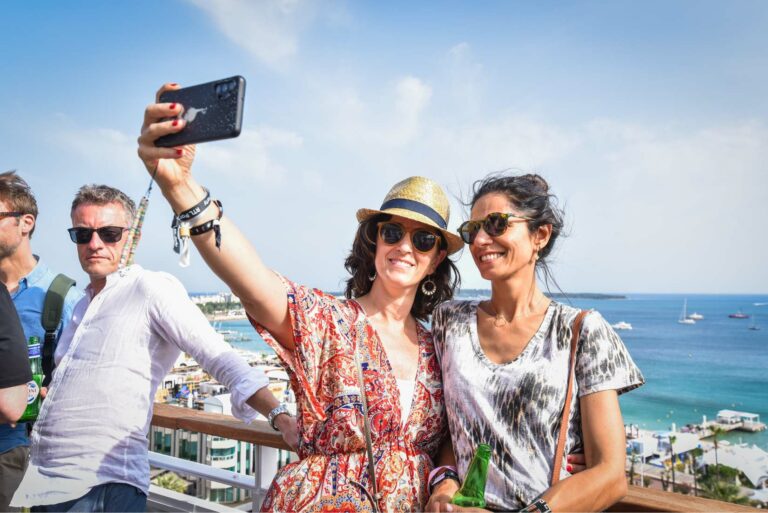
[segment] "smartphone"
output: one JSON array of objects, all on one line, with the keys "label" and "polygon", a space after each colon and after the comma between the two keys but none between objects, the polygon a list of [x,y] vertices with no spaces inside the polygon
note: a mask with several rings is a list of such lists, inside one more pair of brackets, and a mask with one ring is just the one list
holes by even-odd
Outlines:
[{"label": "smartphone", "polygon": [[232,77],[162,93],[159,99],[159,103],[180,103],[184,108],[184,112],[178,117],[186,120],[186,125],[182,131],[158,138],[154,144],[159,147],[171,147],[237,137],[241,133],[245,88],[245,79],[241,76]]}]

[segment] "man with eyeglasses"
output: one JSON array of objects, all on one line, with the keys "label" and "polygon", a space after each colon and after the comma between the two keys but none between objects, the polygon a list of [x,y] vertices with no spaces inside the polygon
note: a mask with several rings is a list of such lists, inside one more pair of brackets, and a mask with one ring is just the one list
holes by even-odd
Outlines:
[{"label": "man with eyeglasses", "polygon": [[[36,506],[35,511],[144,511],[149,487],[148,434],[156,389],[183,349],[231,391],[233,415],[249,422],[260,412],[265,417],[280,405],[268,388],[268,378],[259,369],[251,368],[208,322],[177,279],[166,273],[147,271],[137,264],[119,267],[128,229],[136,213],[134,202],[118,189],[102,185],[82,186],[72,204],[70,237],[76,245],[80,263],[90,280],[85,296],[77,305],[54,355],[58,366],[32,433],[32,448],[29,468],[12,502],[16,506]],[[285,441],[295,449],[298,441],[295,421],[287,415],[276,415],[273,426],[280,430]]]},{"label": "man with eyeglasses", "polygon": [[[28,183],[14,171],[0,173],[0,280],[7,288],[22,324],[24,342],[33,336],[45,342],[45,330],[42,324],[45,297],[57,274],[47,267],[39,257],[33,254],[31,239],[36,227],[38,212],[37,202]],[[25,472],[29,456],[28,423],[15,424],[0,424],[0,511],[8,511],[10,501]],[[75,304],[83,294],[75,288],[69,288],[64,298],[61,319],[57,329],[49,343],[55,343],[70,317]],[[28,358],[25,364],[29,366]]]}]

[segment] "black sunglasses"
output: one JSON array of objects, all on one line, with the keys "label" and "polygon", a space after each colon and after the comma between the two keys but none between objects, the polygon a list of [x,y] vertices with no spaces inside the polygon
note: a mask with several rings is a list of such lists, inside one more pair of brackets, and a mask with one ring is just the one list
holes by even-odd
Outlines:
[{"label": "black sunglasses", "polygon": [[6,212],[0,212],[0,218],[9,217],[17,217],[17,218],[25,214],[23,212],[15,211],[8,211]]},{"label": "black sunglasses", "polygon": [[[411,232],[411,240],[414,248],[419,251],[425,253],[431,251],[435,246],[439,238],[437,234],[425,229],[417,229]],[[398,223],[390,222],[384,222],[379,224],[379,236],[387,245],[393,245],[399,242],[405,236],[406,230],[403,226]]]},{"label": "black sunglasses", "polygon": [[490,237],[497,237],[503,234],[511,222],[530,220],[531,218],[511,213],[502,213],[496,212],[488,214],[484,219],[466,221],[458,227],[458,232],[465,243],[472,244],[481,227]]},{"label": "black sunglasses", "polygon": [[121,240],[123,232],[129,229],[116,226],[103,226],[105,227],[95,228],[76,227],[68,229],[69,234],[72,241],[78,244],[86,244],[90,242],[94,232],[98,233],[100,239],[105,243],[115,243]]}]

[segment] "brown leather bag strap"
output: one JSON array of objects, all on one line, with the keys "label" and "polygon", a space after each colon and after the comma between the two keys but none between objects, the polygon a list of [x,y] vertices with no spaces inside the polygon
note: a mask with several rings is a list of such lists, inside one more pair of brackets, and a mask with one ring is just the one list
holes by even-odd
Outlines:
[{"label": "brown leather bag strap", "polygon": [[568,380],[565,400],[563,408],[553,466],[550,486],[554,486],[559,481],[565,442],[567,435],[573,390],[573,384],[575,376],[576,353],[583,320],[588,311],[582,310],[575,318],[572,325],[572,336],[570,350]]}]

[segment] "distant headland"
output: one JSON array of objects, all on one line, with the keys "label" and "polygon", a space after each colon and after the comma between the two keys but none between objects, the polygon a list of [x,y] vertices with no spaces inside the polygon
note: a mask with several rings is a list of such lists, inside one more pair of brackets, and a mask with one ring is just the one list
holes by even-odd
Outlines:
[{"label": "distant headland", "polygon": [[[552,293],[545,292],[545,295],[554,299],[581,299],[606,300],[627,299],[627,296],[618,294],[611,294],[584,292],[572,293]],[[486,297],[490,297],[491,291],[488,289],[461,289],[457,295],[459,297],[473,297],[477,298]]]}]

